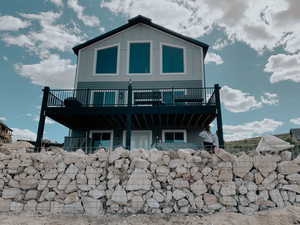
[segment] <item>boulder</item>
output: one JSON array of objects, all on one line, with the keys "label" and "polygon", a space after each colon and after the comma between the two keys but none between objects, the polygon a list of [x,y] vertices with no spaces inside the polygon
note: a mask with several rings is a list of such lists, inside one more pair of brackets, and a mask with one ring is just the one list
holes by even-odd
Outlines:
[{"label": "boulder", "polygon": [[88,193],[89,196],[95,199],[99,199],[105,196],[106,194],[104,190],[92,189],[94,190],[90,190]]},{"label": "boulder", "polygon": [[174,180],[173,185],[175,188],[180,189],[187,188],[189,187],[189,183],[188,181],[181,178],[178,178]]},{"label": "boulder", "polygon": [[26,201],[31,200],[36,200],[38,197],[38,191],[36,190],[30,190],[26,193],[25,198]]},{"label": "boulder", "polygon": [[65,175],[71,178],[72,180],[75,179],[76,176],[79,170],[78,167],[77,168],[74,164],[70,164],[65,173]]},{"label": "boulder", "polygon": [[300,165],[293,161],[283,161],[278,164],[278,169],[279,173],[287,175],[288,174],[292,174],[300,172]]},{"label": "boulder", "polygon": [[20,181],[20,185],[21,189],[25,190],[34,189],[38,186],[39,181],[36,178],[32,177],[25,177],[27,178],[22,178]]},{"label": "boulder", "polygon": [[112,201],[120,205],[126,205],[128,200],[127,197],[126,191],[124,190],[122,186],[118,185],[112,195]]},{"label": "boulder", "polygon": [[156,200],[152,198],[150,198],[146,200],[146,204],[151,208],[159,208],[160,206],[159,202]]},{"label": "boulder", "polygon": [[246,174],[248,174],[250,170],[251,170],[253,166],[253,162],[252,158],[247,155],[246,153],[242,153],[242,155],[237,158],[233,163],[233,172],[235,176],[243,178]]},{"label": "boulder", "polygon": [[253,158],[254,162],[254,167],[259,170],[261,174],[265,177],[266,177],[277,168],[276,158],[272,156],[268,155],[265,156],[261,155],[258,155]]},{"label": "boulder", "polygon": [[192,184],[191,185],[190,187],[192,192],[196,195],[198,196],[203,194],[207,192],[207,189],[206,184],[204,184],[202,180],[199,180],[197,181]]},{"label": "boulder", "polygon": [[73,193],[67,195],[64,201],[65,204],[69,204],[79,201],[79,197],[77,192],[73,192]]},{"label": "boulder", "polygon": [[0,198],[0,212],[5,212],[7,213],[10,209],[11,200],[7,200],[2,198]]},{"label": "boulder", "polygon": [[283,185],[281,189],[284,190],[286,190],[294,192],[298,194],[300,194],[300,185],[296,184],[293,184],[289,185]]},{"label": "boulder", "polygon": [[179,200],[185,197],[187,194],[181,190],[177,189],[175,191],[174,189],[173,196],[173,197],[175,200]]},{"label": "boulder", "polygon": [[219,199],[220,203],[221,203],[226,206],[237,206],[237,202],[233,197],[229,196],[223,196]]},{"label": "boulder", "polygon": [[21,213],[23,210],[24,206],[23,204],[19,202],[13,202],[15,201],[11,202],[10,207],[10,211],[14,212],[15,213]]},{"label": "boulder", "polygon": [[113,163],[114,161],[119,159],[121,158],[125,158],[129,156],[129,154],[128,150],[127,150],[122,147],[117,147],[114,151],[108,152],[110,153],[109,156],[109,163]]},{"label": "boulder", "polygon": [[218,148],[219,149],[215,149],[215,152],[214,150],[216,156],[221,159],[221,160],[226,161],[234,162],[236,158],[235,156],[230,153],[225,151],[224,149]]},{"label": "boulder", "polygon": [[57,169],[49,169],[51,170],[47,170],[43,178],[43,179],[50,180],[56,179],[56,178],[58,174],[58,173]]},{"label": "boulder", "polygon": [[150,190],[151,186],[151,182],[148,178],[149,176],[144,170],[136,168],[130,176],[126,186],[126,190],[130,191],[141,190]]},{"label": "boulder", "polygon": [[83,214],[84,212],[84,210],[82,206],[80,201],[70,204],[65,204],[63,208],[63,213],[68,214]]},{"label": "boulder", "polygon": [[[94,199],[89,197],[83,197],[82,200],[84,210],[85,214],[85,215],[90,216],[98,216],[103,214],[104,212],[103,208],[103,204],[102,204],[101,200]],[[82,209],[77,208],[80,210]]]},{"label": "boulder", "polygon": [[271,199],[277,206],[281,208],[284,207],[284,203],[281,195],[279,191],[280,190],[274,189],[270,191],[269,190],[269,194]]},{"label": "boulder", "polygon": [[17,188],[5,188],[2,193],[2,198],[5,199],[13,199],[17,198],[17,196],[21,194],[21,190]]},{"label": "boulder", "polygon": [[221,186],[220,194],[223,196],[235,195],[236,193],[236,186],[234,182],[223,182]]}]

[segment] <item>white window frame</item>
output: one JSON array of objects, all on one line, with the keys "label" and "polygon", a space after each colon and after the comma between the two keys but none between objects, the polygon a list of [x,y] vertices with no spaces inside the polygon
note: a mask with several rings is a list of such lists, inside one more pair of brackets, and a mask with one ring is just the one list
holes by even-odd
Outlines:
[{"label": "white window frame", "polygon": [[[115,76],[119,75],[119,71],[120,57],[120,43],[115,43],[117,44],[102,46],[98,48],[95,48],[94,57],[93,74],[93,76],[98,76],[96,77],[103,76]],[[116,46],[118,47],[117,56],[117,64],[116,73],[96,73],[97,59],[97,53],[100,49],[101,50],[109,48],[116,47]]]},{"label": "white window frame", "polygon": [[[152,146],[153,142],[153,134],[152,130],[132,130],[131,133],[131,137],[132,139],[133,132],[139,131],[144,132],[149,132],[150,134],[150,141],[151,139],[150,147]],[[126,146],[126,136],[127,130],[123,130],[123,139],[122,143],[123,141],[123,146]]]},{"label": "white window frame", "polygon": [[[186,56],[186,47],[184,46],[177,45],[168,43],[160,42],[160,75],[185,75],[186,73],[187,66],[186,63],[187,63]],[[180,48],[183,49],[183,68],[183,72],[176,72],[172,73],[170,72],[164,73],[163,70],[163,46],[167,46],[176,48]]]},{"label": "white window frame", "polygon": [[[91,90],[90,105],[94,105],[93,101],[94,99],[94,93],[99,92],[104,92],[102,93],[110,92],[114,92],[115,94],[115,104],[111,105],[102,104],[104,105],[100,107],[102,107],[117,106],[118,104],[118,90]],[[105,95],[104,98],[105,100]]]},{"label": "white window frame", "polygon": [[[133,41],[128,41],[127,44],[127,74],[128,76],[143,75],[152,75],[152,71],[153,67],[152,62],[153,64],[152,55],[153,57],[153,52],[152,47],[153,49],[152,40],[135,40]],[[148,73],[130,73],[130,44],[132,43],[150,43],[150,72]]]},{"label": "white window frame", "polygon": [[184,129],[165,129],[167,130],[162,130],[162,140],[164,144],[165,142],[165,133],[170,132],[175,132],[173,133],[179,132],[183,132],[184,136],[184,143],[187,143],[187,131]]},{"label": "white window frame", "polygon": [[114,135],[114,131],[112,130],[90,130],[89,136],[91,140],[94,133],[110,133],[111,138],[110,141],[111,141],[110,150],[114,149],[113,148]]}]

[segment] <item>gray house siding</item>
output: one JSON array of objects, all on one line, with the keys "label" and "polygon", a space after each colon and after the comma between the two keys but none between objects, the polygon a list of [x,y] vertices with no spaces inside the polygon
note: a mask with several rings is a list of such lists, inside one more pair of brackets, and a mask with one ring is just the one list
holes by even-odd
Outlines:
[{"label": "gray house siding", "polygon": [[[99,84],[98,82],[126,82],[127,83],[130,78],[133,82],[151,81],[155,82],[160,81],[174,82],[181,81],[193,81],[185,84],[191,84],[196,80],[202,80],[203,76],[203,49],[200,47],[192,44],[180,39],[171,36],[163,32],[154,29],[144,24],[139,24],[108,38],[100,41],[80,50],[79,54],[77,78],[78,85],[77,87],[81,86],[84,81],[84,83],[97,82],[94,85]],[[151,50],[152,54],[151,59],[151,75],[147,74],[136,75],[128,74],[128,46],[130,41],[151,41]],[[185,74],[161,74],[161,44],[168,44],[183,47],[185,50]],[[118,68],[118,75],[95,75],[95,57],[96,49],[108,46],[117,45],[119,45]],[[140,83],[144,86],[153,87],[153,82],[149,83]]]}]

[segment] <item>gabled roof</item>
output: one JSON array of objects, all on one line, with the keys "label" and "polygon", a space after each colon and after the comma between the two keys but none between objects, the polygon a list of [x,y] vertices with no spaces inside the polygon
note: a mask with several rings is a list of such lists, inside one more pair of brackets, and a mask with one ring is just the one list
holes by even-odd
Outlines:
[{"label": "gabled roof", "polygon": [[164,27],[151,22],[151,19],[148,18],[140,15],[135,17],[128,20],[128,23],[121,26],[117,28],[99,36],[93,39],[87,41],[74,47],[73,50],[76,55],[78,55],[79,50],[88,46],[94,43],[120,32],[133,26],[140,23],[145,24],[163,32],[164,32],[176,37],[199,46],[203,48],[204,57],[205,57],[208,49],[209,45],[206,44],[197,40],[183,35],[176,32],[170,30]]},{"label": "gabled roof", "polygon": [[2,121],[0,121],[0,125],[4,127],[4,128],[9,130],[12,131],[12,129],[11,129]]}]

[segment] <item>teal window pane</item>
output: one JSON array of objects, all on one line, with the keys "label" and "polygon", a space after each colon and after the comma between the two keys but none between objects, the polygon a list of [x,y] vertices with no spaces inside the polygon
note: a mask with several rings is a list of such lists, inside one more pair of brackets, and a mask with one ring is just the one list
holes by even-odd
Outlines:
[{"label": "teal window pane", "polygon": [[163,45],[162,50],[163,63],[163,73],[183,73],[184,71],[184,50],[183,48],[179,48],[168,46]]},{"label": "teal window pane", "polygon": [[116,45],[115,47],[111,47],[103,49],[97,51],[96,74],[112,74],[117,73],[117,64],[118,48]]},{"label": "teal window pane", "polygon": [[107,149],[109,149],[111,146],[112,140],[111,140],[112,138],[110,133],[103,132],[103,133],[101,132],[99,133],[94,133],[92,137],[93,141],[93,146],[94,148],[103,147]]},{"label": "teal window pane", "polygon": [[105,99],[104,101],[106,105],[113,105],[115,104],[115,100],[116,94],[115,92],[105,92]]},{"label": "teal window pane", "polygon": [[115,101],[116,93],[114,92],[94,92],[93,104],[96,106],[110,105],[114,105],[116,103]]},{"label": "teal window pane", "polygon": [[[185,91],[184,90],[180,91],[177,90],[173,92],[172,91],[163,92],[163,102],[166,104],[173,104],[174,100],[177,96],[181,96],[185,95]],[[173,94],[174,92],[174,97],[173,99]],[[179,104],[183,104],[181,103],[176,103]]]},{"label": "teal window pane", "polygon": [[129,69],[129,73],[150,73],[150,43],[131,43],[130,46],[130,50]]},{"label": "teal window pane", "polygon": [[96,106],[102,106],[103,104],[104,96],[104,92],[94,92],[93,105]]}]

